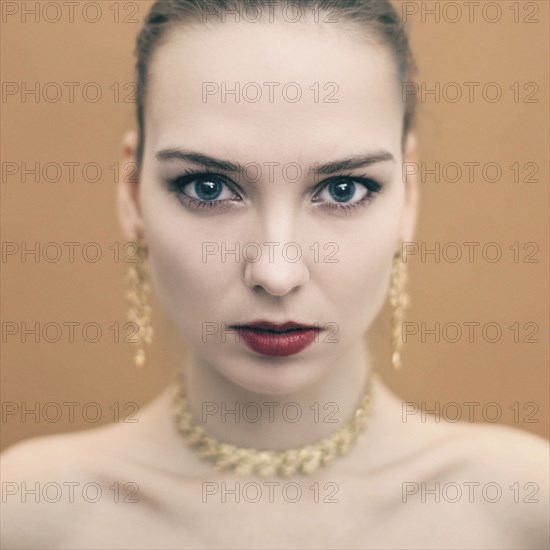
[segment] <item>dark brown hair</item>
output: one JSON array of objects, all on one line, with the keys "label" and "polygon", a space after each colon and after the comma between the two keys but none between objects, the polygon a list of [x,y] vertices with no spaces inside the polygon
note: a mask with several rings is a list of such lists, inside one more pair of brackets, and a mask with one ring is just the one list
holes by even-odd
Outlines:
[{"label": "dark brown hair", "polygon": [[[389,0],[193,0],[157,0],[146,17],[142,28],[138,36],[135,53],[137,58],[136,69],[136,92],[138,131],[139,135],[136,157],[138,172],[141,168],[144,144],[144,112],[149,72],[148,68],[155,49],[166,35],[167,30],[179,25],[213,25],[229,21],[235,21],[239,14],[243,15],[242,19],[246,21],[251,8],[264,17],[267,13],[271,18],[274,13],[280,18],[282,7],[290,7],[298,12],[304,22],[310,20],[317,14],[317,21],[326,21],[335,22],[342,27],[348,27],[355,32],[360,31],[365,38],[373,38],[390,47],[398,68],[399,83],[412,80],[416,67],[409,45],[408,37],[401,19]],[[415,94],[407,94],[403,124],[403,142],[412,125],[416,107]]]}]

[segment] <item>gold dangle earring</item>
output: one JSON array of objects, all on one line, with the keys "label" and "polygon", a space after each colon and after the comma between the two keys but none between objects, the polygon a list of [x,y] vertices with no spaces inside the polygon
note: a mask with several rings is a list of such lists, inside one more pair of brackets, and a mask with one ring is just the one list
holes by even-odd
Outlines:
[{"label": "gold dangle earring", "polygon": [[393,258],[391,282],[389,294],[390,304],[392,308],[391,323],[392,366],[396,370],[400,370],[402,365],[401,358],[401,350],[403,343],[403,322],[405,309],[409,306],[410,302],[409,296],[406,291],[407,275],[407,264],[401,260],[401,247],[395,254]]},{"label": "gold dangle earring", "polygon": [[134,359],[135,365],[140,368],[145,366],[147,362],[147,355],[145,349],[145,345],[151,345],[153,334],[153,329],[151,325],[151,308],[148,304],[148,295],[150,292],[150,286],[148,281],[146,263],[148,255],[148,250],[139,242],[133,243],[137,250],[135,261],[129,261],[127,265],[126,274],[126,296],[130,305],[127,311],[127,320],[136,326],[138,335],[134,335],[133,342],[137,347]]}]

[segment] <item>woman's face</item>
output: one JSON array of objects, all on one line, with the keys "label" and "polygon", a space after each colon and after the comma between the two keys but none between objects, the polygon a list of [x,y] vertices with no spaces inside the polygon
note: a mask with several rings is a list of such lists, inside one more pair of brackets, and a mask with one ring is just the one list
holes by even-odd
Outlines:
[{"label": "woman's face", "polygon": [[[401,130],[404,110],[394,62],[388,47],[370,44],[332,25],[278,23],[219,24],[209,29],[186,27],[174,29],[153,56],[145,116],[145,143],[136,217],[149,250],[152,285],[158,300],[197,359],[246,389],[268,393],[294,392],[316,381],[359,345],[385,299],[388,290],[392,257],[401,240],[411,240],[414,221],[414,188],[402,180]],[[235,324],[243,325],[260,320],[279,322],[291,321],[326,328],[310,346],[291,355],[276,358],[253,350],[229,328]],[[185,176],[186,172],[218,174],[200,179]],[[209,165],[210,159],[233,163],[235,167]]]}]

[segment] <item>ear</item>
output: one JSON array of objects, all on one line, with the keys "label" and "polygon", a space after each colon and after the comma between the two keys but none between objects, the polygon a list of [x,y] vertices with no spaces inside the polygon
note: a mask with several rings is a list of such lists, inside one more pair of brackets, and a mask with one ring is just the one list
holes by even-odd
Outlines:
[{"label": "ear", "polygon": [[137,164],[135,156],[137,145],[137,132],[133,131],[128,131],[122,139],[123,155],[122,161],[120,165],[118,191],[117,196],[119,221],[124,237],[129,241],[140,241],[144,242],[145,238],[144,232],[144,228],[139,200],[139,180],[137,176]]},{"label": "ear", "polygon": [[402,180],[405,186],[405,205],[400,235],[402,242],[413,242],[415,234],[419,204],[419,191],[417,174],[418,170],[417,142],[416,136],[410,131],[405,141],[404,156],[404,164],[402,170]]}]

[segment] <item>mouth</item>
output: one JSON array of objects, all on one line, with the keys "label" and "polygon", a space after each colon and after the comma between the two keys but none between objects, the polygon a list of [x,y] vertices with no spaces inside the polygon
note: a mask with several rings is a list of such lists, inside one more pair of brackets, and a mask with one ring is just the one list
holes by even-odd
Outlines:
[{"label": "mouth", "polygon": [[232,325],[232,328],[239,329],[247,329],[260,332],[264,332],[276,334],[284,334],[296,332],[304,330],[320,330],[319,325],[308,325],[290,321],[283,323],[277,323],[266,321],[257,321],[250,323]]},{"label": "mouth", "polygon": [[301,351],[317,340],[318,335],[323,329],[316,325],[303,324],[291,321],[283,323],[277,323],[266,321],[258,321],[250,323],[231,325],[231,328],[237,331],[247,346],[254,351],[263,355],[270,356],[286,356],[293,355]]}]

